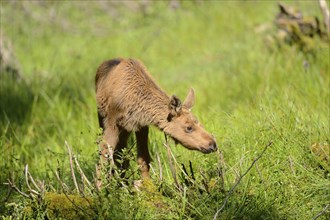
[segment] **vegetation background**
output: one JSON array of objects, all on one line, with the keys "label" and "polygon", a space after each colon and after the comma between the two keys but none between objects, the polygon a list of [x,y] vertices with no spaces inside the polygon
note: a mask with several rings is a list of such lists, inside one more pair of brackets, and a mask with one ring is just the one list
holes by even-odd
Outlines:
[{"label": "vegetation background", "polygon": [[[277,31],[273,23],[278,12],[277,1],[1,1],[1,35],[10,40],[15,53],[21,78],[16,77],[3,70],[0,75],[0,171],[0,214],[3,219],[44,218],[129,219],[212,219],[227,198],[227,203],[218,215],[218,219],[329,219],[330,190],[329,159],[329,107],[330,101],[329,44],[319,47],[316,39],[313,53],[304,53],[294,46],[284,46],[280,48],[266,40]],[[174,157],[169,157],[168,150],[163,146],[164,138],[162,133],[156,129],[152,129],[150,137],[150,148],[153,159],[152,185],[139,192],[134,191],[132,184],[118,188],[119,179],[113,180],[103,192],[86,191],[88,206],[75,200],[80,209],[56,195],[81,195],[73,185],[65,141],[70,145],[87,177],[92,181],[97,161],[97,147],[96,142],[99,132],[95,101],[94,82],[95,71],[101,62],[114,57],[133,57],[142,60],[160,86],[169,94],[176,94],[183,99],[191,86],[195,89],[197,98],[193,111],[208,130],[216,136],[220,149],[217,153],[205,155],[187,150],[180,146],[170,145]],[[28,192],[23,171],[27,163],[34,178],[44,182],[44,193],[41,200],[25,198],[4,183],[13,182],[17,188],[24,192]],[[303,14],[322,17],[317,1],[285,1],[302,10]],[[227,196],[229,191],[270,142],[272,144],[237,186],[231,195]],[[130,182],[140,179],[134,159],[134,149],[127,154],[132,159]],[[54,174],[56,170],[61,173],[61,177],[68,187],[64,190]],[[172,177],[171,164],[175,166],[178,185]],[[188,167],[191,161],[194,176]],[[189,170],[184,172],[181,163]],[[130,144],[134,147],[133,137]]]}]

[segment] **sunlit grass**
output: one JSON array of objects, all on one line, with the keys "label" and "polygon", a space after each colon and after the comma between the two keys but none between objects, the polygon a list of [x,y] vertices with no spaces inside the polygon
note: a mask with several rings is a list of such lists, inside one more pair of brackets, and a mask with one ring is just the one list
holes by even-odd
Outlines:
[{"label": "sunlit grass", "polygon": [[[13,171],[19,180],[24,164],[28,164],[34,176],[61,191],[53,172],[59,167],[66,173],[69,169],[65,141],[71,144],[87,174],[92,178],[97,160],[97,148],[96,143],[98,128],[94,88],[94,75],[97,67],[104,60],[116,57],[134,57],[143,61],[159,84],[169,94],[177,94],[183,100],[190,86],[195,89],[197,99],[193,111],[209,131],[215,135],[224,158],[225,190],[229,190],[236,180],[239,173],[243,173],[269,142],[274,143],[241,183],[230,199],[221,218],[254,219],[310,219],[323,209],[330,200],[329,172],[322,169],[309,148],[315,143],[329,143],[329,88],[330,84],[329,69],[329,47],[318,49],[314,55],[306,55],[294,48],[279,50],[267,47],[264,40],[274,29],[264,33],[256,33],[255,28],[266,23],[271,26],[277,10],[274,2],[213,2],[198,4],[183,2],[183,7],[173,11],[163,2],[157,3],[143,14],[122,8],[117,16],[113,16],[95,2],[85,2],[81,4],[70,4],[66,2],[52,2],[43,7],[35,3],[24,3],[35,17],[22,13],[22,9],[11,3],[1,3],[1,29],[12,42],[25,79],[21,83],[1,75],[1,110],[0,114],[1,144],[0,183],[5,182]],[[170,209],[168,218],[183,218],[210,219],[221,205],[224,195],[219,191],[208,194],[199,194],[188,187],[186,194],[176,193],[168,162],[163,133],[152,128],[150,138],[150,149],[153,160],[152,165],[158,172],[157,153],[162,161],[164,189],[169,194],[166,198]],[[220,153],[207,155],[189,151],[180,146],[173,146],[172,151],[179,163],[188,166],[191,160],[198,184],[203,180],[201,173],[212,177],[216,176]],[[145,210],[139,210],[136,206],[141,200],[128,195],[127,201],[114,210],[125,211],[129,206],[136,209],[126,217],[149,218],[157,217],[157,211],[142,205]],[[316,3],[298,3],[309,14],[319,14]],[[1,197],[6,196],[6,189],[1,185]],[[70,183],[70,175],[63,178]],[[53,12],[56,19],[50,20]],[[310,67],[303,67],[307,61]],[[157,182],[157,174],[152,177]],[[137,168],[133,160],[132,167]],[[118,200],[106,200],[114,203]]]}]

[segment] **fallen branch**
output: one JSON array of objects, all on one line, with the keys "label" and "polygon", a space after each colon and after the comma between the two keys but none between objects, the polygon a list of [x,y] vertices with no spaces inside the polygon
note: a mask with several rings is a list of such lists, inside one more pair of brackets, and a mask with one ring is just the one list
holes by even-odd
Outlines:
[{"label": "fallen branch", "polygon": [[319,217],[325,214],[329,206],[329,204],[327,204],[324,209],[317,214],[313,219],[314,220],[318,219]]},{"label": "fallen branch", "polygon": [[234,185],[229,191],[222,205],[217,211],[214,216],[213,220],[216,220],[218,215],[224,208],[227,203],[227,202],[229,198],[232,194],[241,181],[247,174],[252,168],[257,161],[261,158],[264,153],[272,144],[272,142],[269,142],[265,147],[258,157],[254,159],[254,160],[247,170],[242,174]]},{"label": "fallen branch", "polygon": [[7,183],[4,183],[4,185],[7,185],[11,188],[17,192],[21,195],[27,198],[29,198],[31,197],[27,194],[19,190],[17,186],[12,182],[8,179],[7,178]]}]

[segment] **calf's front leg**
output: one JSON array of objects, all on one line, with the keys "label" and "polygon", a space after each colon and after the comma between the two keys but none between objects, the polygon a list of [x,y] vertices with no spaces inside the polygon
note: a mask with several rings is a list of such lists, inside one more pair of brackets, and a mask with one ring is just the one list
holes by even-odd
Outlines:
[{"label": "calf's front leg", "polygon": [[[98,190],[100,190],[102,185],[101,178],[101,174],[102,166],[103,166],[109,162],[109,159],[112,159],[113,149],[118,145],[119,139],[119,130],[117,126],[112,125],[108,125],[107,127],[102,126],[103,130],[104,128],[103,135],[103,139],[100,144],[100,158],[97,166],[96,175],[97,180],[96,182],[96,186]],[[112,150],[112,152],[109,151]]]}]

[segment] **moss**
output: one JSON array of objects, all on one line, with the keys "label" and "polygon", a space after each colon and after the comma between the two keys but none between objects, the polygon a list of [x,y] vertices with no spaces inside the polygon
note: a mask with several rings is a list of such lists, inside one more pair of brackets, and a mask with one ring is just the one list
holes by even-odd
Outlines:
[{"label": "moss", "polygon": [[142,195],[145,200],[145,204],[148,206],[153,206],[158,208],[162,208],[166,207],[166,204],[161,193],[150,178],[145,178],[143,181],[142,188],[141,186],[142,194]]},{"label": "moss", "polygon": [[156,218],[165,219],[167,219],[168,210],[170,206],[166,203],[165,198],[158,189],[158,188],[150,178],[146,178],[142,180],[142,184],[139,188],[139,190],[137,193],[140,209],[146,211],[146,216],[152,216]]},{"label": "moss", "polygon": [[68,219],[91,219],[95,217],[94,202],[93,198],[89,197],[82,197],[79,195],[70,195],[66,196],[65,194],[50,193],[46,193],[45,197],[44,199],[47,207],[47,211],[49,218],[53,219],[58,217]]},{"label": "moss", "polygon": [[26,216],[32,216],[33,214],[33,210],[31,206],[27,206],[23,209]]}]

